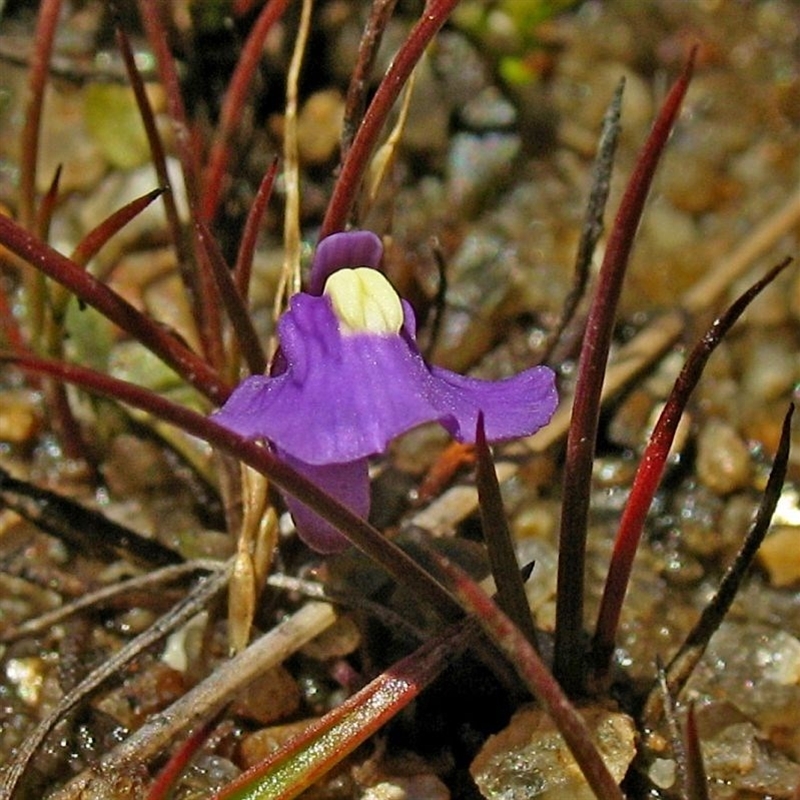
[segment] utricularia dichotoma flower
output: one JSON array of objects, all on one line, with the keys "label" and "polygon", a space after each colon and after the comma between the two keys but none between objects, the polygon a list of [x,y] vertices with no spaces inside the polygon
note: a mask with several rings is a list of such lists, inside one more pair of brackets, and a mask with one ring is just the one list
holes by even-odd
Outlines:
[{"label": "utricularia dichotoma flower", "polygon": [[[415,317],[409,304],[402,300],[379,268],[382,257],[382,243],[376,235],[365,230],[332,234],[319,244],[311,268],[307,291],[295,295],[278,323],[279,354],[270,374],[245,378],[214,417],[217,422],[240,435],[265,442],[278,456],[363,518],[369,511],[368,457],[383,453],[392,439],[423,423],[438,422],[458,441],[474,443],[479,412],[483,413],[487,441],[494,442],[532,434],[549,421],[558,402],[553,371],[545,367],[533,367],[505,380],[487,381],[470,378],[425,363],[415,340]],[[286,501],[302,540],[319,552],[336,552],[347,545],[345,537],[301,503],[287,495]]]}]

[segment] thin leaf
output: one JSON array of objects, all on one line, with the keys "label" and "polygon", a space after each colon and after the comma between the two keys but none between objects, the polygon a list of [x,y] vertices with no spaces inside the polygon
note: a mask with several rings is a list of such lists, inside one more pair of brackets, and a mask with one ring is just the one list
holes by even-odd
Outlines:
[{"label": "thin leaf", "polygon": [[411,655],[396,663],[368,685],[286,744],[260,764],[250,769],[215,796],[215,800],[291,800],[322,777],[412,701],[465,649],[476,633],[476,626],[468,619],[456,624],[443,634],[427,642]]},{"label": "thin leaf", "polygon": [[477,457],[476,480],[483,531],[492,572],[497,590],[497,603],[534,647],[538,649],[532,617],[506,517],[499,485],[492,458],[485,436],[484,419],[481,411],[478,418],[475,449]]},{"label": "thin leaf", "polygon": [[[791,422],[794,411],[794,404],[790,404],[783,423],[781,436],[767,484],[753,524],[734,560],[726,571],[714,596],[703,610],[702,614],[669,664],[666,670],[667,684],[672,694],[677,695],[684,686],[706,649],[709,641],[724,619],[767,532],[781,493],[787,470],[791,440]],[[652,693],[648,703],[648,717],[659,707],[651,705]]]},{"label": "thin leaf", "polygon": [[41,375],[48,375],[78,386],[90,392],[108,397],[140,409],[205,441],[264,474],[280,489],[294,496],[339,530],[350,541],[381,566],[400,583],[414,592],[446,621],[453,621],[461,616],[460,606],[445,588],[399,548],[388,540],[377,530],[275,456],[266,448],[219,425],[209,418],[133,384],[79,366],[22,355],[0,353],[0,360]]},{"label": "thin leaf", "polygon": [[173,789],[188,765],[208,739],[217,721],[217,715],[196,728],[185,741],[181,743],[158,774],[147,795],[146,800],[168,800]]},{"label": "thin leaf", "polygon": [[476,616],[484,630],[505,654],[527,687],[551,717],[596,796],[605,800],[624,800],[621,790],[606,766],[583,719],[572,704],[527,638],[469,576],[449,561],[439,557],[439,564],[454,584],[457,595],[467,613]]},{"label": "thin leaf", "polygon": [[62,167],[60,164],[56,169],[48,189],[41,201],[38,209],[36,221],[34,229],[39,237],[45,240],[48,238],[53,215],[58,199],[60,181],[62,173]]},{"label": "thin leaf", "polygon": [[0,502],[47,533],[69,544],[81,552],[88,552],[104,560],[114,560],[121,557],[146,566],[162,566],[182,561],[181,555],[156,541],[145,537],[131,529],[107,518],[101,513],[85,507],[73,500],[12,477],[8,472],[0,467]]},{"label": "thin leaf", "polygon": [[210,223],[216,215],[222,193],[223,183],[230,158],[232,137],[241,120],[248,92],[264,51],[264,43],[273,25],[280,20],[291,0],[269,0],[264,5],[249,34],[240,54],[222,103],[219,126],[209,156],[209,163],[204,179],[202,197],[198,215],[203,222]]},{"label": "thin leaf", "polygon": [[618,302],[624,275],[638,224],[652,179],[689,84],[694,61],[694,50],[681,76],[670,91],[639,156],[622,199],[608,241],[588,319],[580,357],[572,417],[567,440],[558,564],[554,672],[569,694],[579,692],[583,683],[583,621],[586,542],[592,467],[597,433],[601,394]]},{"label": "thin leaf", "polygon": [[231,387],[224,383],[210,366],[174,336],[139,311],[118,294],[78,265],[23,229],[9,218],[0,215],[0,242],[25,261],[75,294],[78,299],[95,308],[110,320],[144,345],[171,367],[188,382],[213,401],[221,404],[230,393]]},{"label": "thin leaf", "polygon": [[20,141],[20,193],[19,216],[22,226],[30,230],[35,223],[36,187],[37,167],[44,94],[54,39],[58,24],[62,0],[41,0],[33,39],[34,47],[28,75],[28,99]]},{"label": "thin leaf", "polygon": [[[138,0],[141,20],[156,61],[161,83],[165,93],[167,108],[175,130],[175,145],[181,167],[190,216],[194,218],[202,196],[199,158],[194,145],[188,118],[183,100],[176,66],[169,48],[169,37],[162,16],[166,9],[158,0]],[[182,244],[179,236],[177,241],[180,273],[189,297],[204,355],[215,368],[220,369],[224,361],[224,354],[215,283],[212,276],[196,250]]]},{"label": "thin leaf", "polygon": [[424,12],[395,56],[373,97],[344,160],[330,199],[320,231],[320,238],[344,229],[355,200],[364,173],[368,166],[379,136],[387,118],[398,96],[429,43],[444,24],[459,0],[432,0],[425,5]]},{"label": "thin leaf", "polygon": [[114,235],[144,210],[155,200],[164,194],[165,190],[161,188],[157,188],[131,201],[113,213],[85,235],[73,251],[70,258],[78,265],[85,266]]},{"label": "thin leaf", "polygon": [[273,315],[276,320],[280,317],[288,300],[301,290],[301,232],[300,209],[300,174],[298,132],[298,85],[310,29],[313,0],[302,0],[299,24],[287,73],[284,109],[284,126],[283,149],[285,199],[283,237],[284,258],[282,268],[273,303]]},{"label": "thin leaf", "polygon": [[234,281],[233,277],[216,242],[207,227],[201,222],[196,222],[197,239],[210,264],[212,272],[216,281],[218,290],[228,316],[232,324],[239,348],[252,374],[261,374],[266,370],[267,359],[247,308]]},{"label": "thin leaf", "polygon": [[342,134],[341,150],[342,158],[346,156],[364,112],[371,73],[387,25],[396,5],[397,0],[373,0],[365,27],[361,37],[355,63],[352,70],[346,98]]},{"label": "thin leaf", "polygon": [[624,85],[624,77],[619,83],[605,114],[593,170],[591,187],[575,261],[573,285],[565,301],[557,324],[549,335],[542,358],[543,362],[558,363],[562,360],[553,350],[559,343],[563,333],[575,316],[581,300],[584,296],[589,279],[590,269],[597,243],[604,229],[603,219],[610,189],[611,176],[621,127],[620,120]]},{"label": "thin leaf", "polygon": [[[164,187],[164,209],[184,287],[191,300],[196,290],[192,264],[193,255],[186,242],[167,165],[164,147],[141,74],[137,67],[134,55],[128,38],[124,30],[118,26],[116,30],[116,39],[136,102],[148,142],[152,163],[160,186]],[[195,326],[199,325],[201,321],[198,317],[196,306],[192,304]]]},{"label": "thin leaf", "polygon": [[686,776],[686,796],[688,800],[709,800],[708,782],[705,770],[693,702],[688,705],[685,728]]},{"label": "thin leaf", "polygon": [[[22,228],[29,231],[37,230],[36,192],[41,126],[45,90],[54,40],[61,8],[61,0],[44,0],[40,5],[33,39],[34,47],[28,75],[27,98],[24,123],[21,131],[19,173],[20,177],[18,218]],[[28,336],[34,347],[38,347],[45,326],[46,314],[46,297],[44,276],[24,265],[21,271],[26,300],[24,311]],[[50,197],[57,188],[59,171],[51,186]],[[45,202],[42,208],[52,208],[52,203]]]},{"label": "thin leaf", "polygon": [[654,428],[636,472],[629,497],[622,515],[613,550],[600,607],[593,645],[594,668],[601,676],[608,668],[616,638],[622,606],[629,581],[634,558],[651,504],[662,475],[682,414],[710,356],[750,303],[791,261],[787,259],[771,270],[737,299],[720,318],[716,320],[692,351],[678,377]]},{"label": "thin leaf", "polygon": [[234,280],[240,295],[246,304],[249,297],[253,260],[259,229],[272,193],[275,178],[277,174],[278,162],[276,157],[260,183],[246,220],[239,246],[236,263],[233,272]]},{"label": "thin leaf", "polygon": [[[666,682],[666,675],[662,661],[657,655],[656,660],[658,685],[662,695],[663,701],[664,715],[667,725],[671,742],[673,759],[676,766],[676,780],[678,786],[687,786],[687,766],[685,742],[685,738],[678,720],[674,701]],[[682,800],[688,800],[684,795]]]}]

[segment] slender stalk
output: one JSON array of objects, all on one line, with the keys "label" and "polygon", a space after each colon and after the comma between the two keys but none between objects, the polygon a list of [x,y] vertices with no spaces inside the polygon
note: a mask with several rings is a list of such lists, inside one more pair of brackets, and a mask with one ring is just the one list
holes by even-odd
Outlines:
[{"label": "slender stalk", "polygon": [[301,15],[286,79],[286,93],[284,119],[284,142],[283,146],[284,168],[285,200],[283,241],[284,255],[282,271],[273,302],[273,313],[276,320],[280,316],[288,299],[301,290],[300,174],[297,120],[298,104],[298,84],[310,28],[313,0],[302,0]]},{"label": "slender stalk", "polygon": [[[157,62],[160,79],[165,93],[168,110],[174,127],[176,148],[181,165],[190,217],[194,218],[201,195],[201,175],[197,151],[182,96],[177,68],[169,48],[169,36],[162,17],[162,4],[157,0],[138,0],[141,20]],[[224,360],[221,329],[216,300],[216,287],[213,277],[200,260],[198,250],[183,244],[179,237],[178,242],[179,267],[182,279],[190,300],[204,354],[209,362],[220,370]]]},{"label": "slender stalk", "polygon": [[[40,6],[33,40],[35,44],[30,65],[24,125],[21,132],[19,173],[20,181],[18,218],[21,226],[28,231],[34,230],[37,221],[36,198],[37,171],[44,96],[55,35],[61,8],[61,0],[43,0]],[[24,266],[22,270],[22,280],[26,295],[25,312],[29,340],[37,348],[45,323],[45,287],[44,276]]]},{"label": "slender stalk", "polygon": [[254,253],[261,223],[272,193],[279,161],[275,158],[260,184],[246,220],[238,250],[236,263],[233,271],[234,281],[241,297],[247,303],[249,295]]},{"label": "slender stalk", "polygon": [[217,404],[224,402],[231,390],[211,367],[173,335],[144,315],[122,297],[71,260],[59,253],[6,217],[0,215],[0,241],[11,251],[74,293],[78,299],[93,307],[148,348],[203,394]]},{"label": "slender stalk", "polygon": [[217,717],[213,717],[196,728],[185,741],[181,743],[158,774],[148,792],[146,800],[168,800],[171,796],[172,791],[188,765],[208,739],[217,721]]},{"label": "slender stalk", "polygon": [[412,654],[396,663],[362,689],[257,765],[241,775],[215,796],[214,800],[291,800],[310,787],[411,702],[460,654],[475,637],[477,628],[472,620],[466,619],[450,627],[447,631],[422,645]]},{"label": "slender stalk", "polygon": [[[745,576],[768,530],[779,499],[787,471],[791,441],[791,422],[795,406],[791,403],[784,419],[781,436],[767,484],[754,522],[734,560],[726,571],[714,596],[704,609],[692,630],[666,668],[666,681],[671,693],[676,695],[684,686],[706,649],[710,638],[718,628],[729,610]],[[653,692],[647,704],[646,716],[651,719],[654,707],[653,699],[657,693]]]},{"label": "slender stalk", "polygon": [[476,480],[483,531],[492,572],[497,590],[497,603],[537,650],[536,634],[525,590],[506,517],[499,485],[485,434],[483,414],[479,413],[475,447],[477,455]]},{"label": "slender stalk", "polygon": [[708,783],[702,753],[693,702],[689,702],[685,724],[686,779],[685,789],[687,800],[709,800]]},{"label": "slender stalk", "polygon": [[242,437],[214,422],[213,418],[207,417],[140,387],[79,366],[14,354],[0,355],[0,359],[39,374],[54,377],[92,392],[138,408],[199,438],[264,474],[280,489],[294,496],[335,527],[352,543],[380,565],[400,583],[407,586],[426,602],[446,621],[453,621],[461,616],[460,607],[448,591],[415,561],[372,526],[328,495],[309,480],[278,459],[266,448]]},{"label": "slender stalk", "polygon": [[86,266],[114,235],[158,198],[163,195],[165,190],[161,188],[157,188],[131,201],[110,215],[83,237],[71,254],[71,260],[81,266]]},{"label": "slender stalk", "polygon": [[602,389],[617,306],[627,263],[650,184],[689,83],[694,61],[694,50],[681,76],[670,91],[641,152],[622,199],[607,245],[587,323],[579,364],[575,395],[567,441],[559,551],[554,662],[554,672],[568,693],[576,693],[582,689],[584,671],[583,626],[585,556],[591,477]]},{"label": "slender stalk", "polygon": [[24,228],[31,229],[35,221],[36,209],[36,183],[41,121],[45,88],[48,76],[48,70],[61,7],[61,0],[42,0],[40,6],[33,40],[35,44],[28,74],[27,100],[24,125],[21,134],[19,219]]},{"label": "slender stalk", "polygon": [[379,48],[388,22],[394,10],[397,0],[373,0],[368,19],[361,37],[356,61],[352,71],[345,102],[341,149],[342,159],[346,156],[364,111],[371,72]]},{"label": "slender stalk", "polygon": [[424,12],[397,53],[378,88],[357,131],[343,163],[324,217],[320,233],[320,239],[344,228],[353,205],[363,176],[375,147],[378,138],[393,105],[427,46],[443,25],[459,0],[431,0],[425,7]]},{"label": "slender stalk", "polygon": [[603,800],[624,800],[621,790],[606,766],[585,723],[527,638],[467,574],[450,562],[440,557],[438,562],[454,584],[457,595],[467,613],[475,615],[483,628],[497,646],[504,652],[527,687],[554,721],[595,795]]},{"label": "slender stalk", "polygon": [[604,229],[603,219],[610,189],[612,170],[621,128],[620,122],[624,83],[621,79],[605,114],[593,170],[592,183],[575,261],[573,285],[564,303],[559,320],[548,336],[548,341],[541,359],[546,363],[560,363],[559,354],[554,352],[564,332],[573,320],[588,285],[591,265],[597,244]]},{"label": "slender stalk", "polygon": [[[160,186],[164,188],[164,209],[183,282],[188,294],[193,282],[189,272],[192,259],[191,249],[187,245],[167,165],[164,147],[142,77],[137,67],[134,55],[127,36],[122,28],[117,28],[116,39],[128,76],[148,142],[152,164]],[[193,308],[195,326],[199,323]]]},{"label": "slender stalk", "polygon": [[608,670],[616,638],[623,601],[629,581],[634,558],[651,504],[662,475],[682,414],[710,356],[750,303],[791,262],[787,258],[739,297],[720,318],[716,320],[692,351],[679,375],[655,426],[636,472],[629,497],[622,515],[613,550],[600,607],[593,645],[593,666],[600,677]]},{"label": "slender stalk", "polygon": [[265,372],[267,360],[251,318],[235,283],[232,275],[216,242],[207,228],[202,222],[196,222],[196,237],[211,266],[211,270],[216,280],[219,293],[234,330],[238,345],[252,374],[259,374]]},{"label": "slender stalk", "polygon": [[244,45],[223,100],[219,125],[209,156],[209,162],[205,175],[202,196],[198,215],[203,222],[210,223],[216,214],[222,193],[223,183],[230,158],[232,137],[241,120],[247,94],[261,59],[266,38],[273,25],[282,17],[291,0],[267,0],[254,24]]}]

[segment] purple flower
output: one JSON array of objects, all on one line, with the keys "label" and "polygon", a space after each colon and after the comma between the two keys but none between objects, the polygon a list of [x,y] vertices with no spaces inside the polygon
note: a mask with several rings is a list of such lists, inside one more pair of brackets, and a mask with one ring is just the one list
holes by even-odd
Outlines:
[{"label": "purple flower", "polygon": [[[280,457],[363,518],[369,511],[368,457],[384,452],[392,439],[423,423],[437,421],[458,441],[474,442],[479,412],[483,411],[486,436],[489,442],[528,436],[549,422],[557,404],[554,373],[546,367],[536,367],[504,380],[483,382],[426,364],[416,346],[414,313],[379,270],[382,253],[381,239],[367,230],[334,234],[319,243],[311,268],[308,293],[296,294],[278,324],[280,351],[271,375],[247,377],[215,415],[215,421],[243,436],[264,441]],[[301,538],[316,551],[331,553],[346,547],[347,538],[290,495],[286,499]]]}]

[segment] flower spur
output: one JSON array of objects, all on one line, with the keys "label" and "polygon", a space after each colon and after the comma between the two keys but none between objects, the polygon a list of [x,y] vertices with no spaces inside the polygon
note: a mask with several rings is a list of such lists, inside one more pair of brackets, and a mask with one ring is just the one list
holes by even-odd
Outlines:
[{"label": "flower spur", "polygon": [[[270,375],[250,376],[240,384],[214,418],[220,424],[241,435],[267,443],[277,455],[360,516],[366,517],[369,511],[368,457],[383,453],[392,439],[423,423],[438,422],[458,441],[474,443],[478,414],[483,413],[487,441],[494,442],[530,435],[549,422],[557,404],[554,373],[541,365],[499,381],[476,380],[425,363],[416,343],[414,314],[409,304],[401,299],[379,268],[383,250],[380,239],[370,231],[351,231],[330,235],[319,244],[311,268],[307,291],[295,295],[278,323],[279,351]],[[346,537],[289,495],[285,498],[300,537],[313,549],[329,554],[347,546]]]}]

